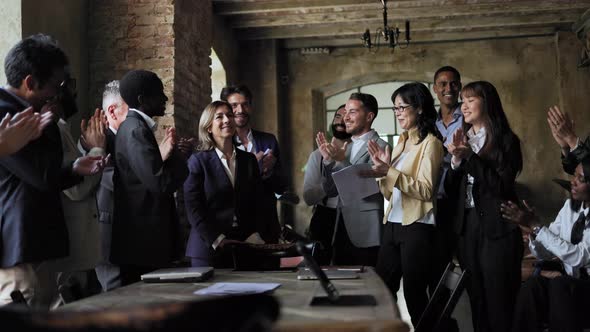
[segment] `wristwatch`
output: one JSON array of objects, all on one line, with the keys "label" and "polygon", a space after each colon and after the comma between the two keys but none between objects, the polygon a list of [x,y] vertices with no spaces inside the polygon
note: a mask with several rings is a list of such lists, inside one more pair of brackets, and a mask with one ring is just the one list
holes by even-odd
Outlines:
[{"label": "wristwatch", "polygon": [[542,226],[537,225],[533,227],[532,230],[533,239],[536,238],[536,237],[540,231],[542,227]]}]

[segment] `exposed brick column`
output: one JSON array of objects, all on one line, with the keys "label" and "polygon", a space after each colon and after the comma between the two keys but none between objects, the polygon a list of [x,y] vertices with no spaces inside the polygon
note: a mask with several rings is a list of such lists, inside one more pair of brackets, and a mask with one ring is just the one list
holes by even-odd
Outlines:
[{"label": "exposed brick column", "polygon": [[[91,105],[100,105],[102,90],[105,84],[114,79],[119,79],[130,69],[144,69],[154,71],[163,80],[165,92],[169,99],[165,116],[157,118],[158,125],[157,139],[160,140],[166,127],[175,126],[179,135],[197,137],[196,133],[199,116],[206,105],[210,102],[211,83],[210,55],[213,17],[211,0],[89,0],[88,27],[89,62],[89,99]],[[187,227],[181,190],[177,193],[178,209],[185,239]]]}]

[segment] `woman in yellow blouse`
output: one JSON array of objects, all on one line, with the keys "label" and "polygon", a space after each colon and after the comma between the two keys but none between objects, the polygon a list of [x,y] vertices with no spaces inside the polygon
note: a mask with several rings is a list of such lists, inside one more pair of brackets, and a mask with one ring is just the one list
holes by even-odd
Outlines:
[{"label": "woman in yellow blouse", "polygon": [[389,203],[383,222],[385,223],[376,269],[394,296],[399,289],[400,279],[404,276],[404,294],[412,322],[416,326],[428,302],[427,287],[430,275],[433,236],[435,227],[433,199],[443,154],[443,146],[435,126],[436,114],[433,98],[428,88],[422,83],[407,83],[392,94],[393,109],[400,125],[405,131],[401,135],[393,151],[383,150],[373,142],[369,142],[368,149],[373,162],[373,176],[379,177],[379,185],[382,193]]}]

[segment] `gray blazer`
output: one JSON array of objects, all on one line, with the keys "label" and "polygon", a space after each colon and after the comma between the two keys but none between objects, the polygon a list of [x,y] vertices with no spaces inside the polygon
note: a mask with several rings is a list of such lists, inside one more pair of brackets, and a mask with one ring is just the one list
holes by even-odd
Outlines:
[{"label": "gray blazer", "polygon": [[[342,216],[349,237],[351,241],[356,247],[363,248],[380,245],[382,221],[384,213],[384,200],[381,193],[378,193],[359,200],[352,205],[343,206],[340,200],[337,210],[337,220]],[[352,143],[349,143],[346,152],[346,159],[341,162],[334,162],[324,166],[325,178],[332,181],[331,173],[352,165],[367,163],[372,164],[365,142],[352,161],[350,158]],[[378,132],[374,132],[370,139],[377,142],[380,147],[385,148],[389,143],[379,138]],[[336,223],[336,228],[338,227],[338,223]]]}]

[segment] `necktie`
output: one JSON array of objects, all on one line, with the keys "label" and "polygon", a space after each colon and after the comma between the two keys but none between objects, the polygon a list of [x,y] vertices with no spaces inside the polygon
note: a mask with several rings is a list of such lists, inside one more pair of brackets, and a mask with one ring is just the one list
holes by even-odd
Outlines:
[{"label": "necktie", "polygon": [[572,228],[571,236],[571,240],[570,242],[575,245],[581,242],[583,238],[583,234],[585,227],[585,223],[586,217],[584,213],[581,213],[579,217],[575,222]]},{"label": "necktie", "polygon": [[[585,223],[586,217],[584,213],[582,212],[579,217],[574,224],[572,228],[571,237],[571,243],[575,245],[581,242],[583,238],[583,235],[585,227]],[[588,279],[588,274],[585,267],[579,268],[580,275],[580,279],[584,280]]]}]

